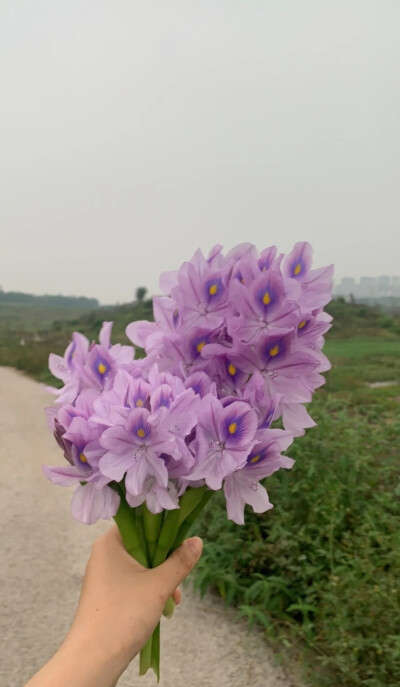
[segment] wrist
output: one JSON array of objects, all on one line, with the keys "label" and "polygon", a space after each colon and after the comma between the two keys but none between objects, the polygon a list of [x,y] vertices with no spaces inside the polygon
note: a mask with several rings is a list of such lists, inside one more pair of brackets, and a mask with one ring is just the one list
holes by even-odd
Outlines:
[{"label": "wrist", "polygon": [[73,626],[64,641],[58,652],[64,659],[73,665],[76,683],[80,685],[79,678],[82,677],[82,684],[91,686],[93,681],[94,687],[109,687],[118,680],[128,665],[123,659],[123,654],[121,650],[100,641],[95,633],[85,632],[83,628]]}]

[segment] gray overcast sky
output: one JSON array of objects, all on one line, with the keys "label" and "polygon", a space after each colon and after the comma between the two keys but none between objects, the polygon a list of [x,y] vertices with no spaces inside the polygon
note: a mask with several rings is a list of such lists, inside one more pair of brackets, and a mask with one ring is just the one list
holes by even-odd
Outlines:
[{"label": "gray overcast sky", "polygon": [[261,249],[274,243],[286,253],[297,240],[308,240],[314,245],[316,266],[335,262],[337,277],[400,273],[399,189],[400,173],[400,1],[394,0],[102,0],[0,0],[0,282],[5,290],[95,296],[102,302],[128,301],[139,284],[157,292],[159,272],[177,267],[199,247],[206,251],[217,241],[227,247],[249,240]]}]

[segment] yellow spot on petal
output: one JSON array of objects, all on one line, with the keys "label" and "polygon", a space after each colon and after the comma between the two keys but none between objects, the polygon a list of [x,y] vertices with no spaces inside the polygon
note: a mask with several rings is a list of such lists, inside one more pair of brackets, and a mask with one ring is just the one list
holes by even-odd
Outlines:
[{"label": "yellow spot on petal", "polygon": [[244,284],[245,284],[245,281],[243,277],[241,277],[240,280],[241,283]]},{"label": "yellow spot on petal", "polygon": [[234,434],[235,433],[237,428],[237,423],[235,422],[233,422],[229,425],[228,430],[230,434]]},{"label": "yellow spot on petal", "polygon": [[268,305],[271,301],[271,298],[268,292],[267,291],[264,295],[262,300],[263,300],[264,305]]},{"label": "yellow spot on petal", "polygon": [[209,288],[209,294],[211,295],[215,295],[217,292],[217,284],[212,284]]},{"label": "yellow spot on petal", "polygon": [[259,461],[261,456],[260,455],[259,453],[258,455],[257,455],[250,459],[250,463],[255,463]]},{"label": "yellow spot on petal", "polygon": [[269,354],[271,357],[275,357],[279,352],[279,346],[277,345],[275,346],[269,350]]},{"label": "yellow spot on petal", "polygon": [[99,363],[98,368],[98,370],[100,374],[104,374],[106,372],[107,368],[103,363]]},{"label": "yellow spot on petal", "polygon": [[87,463],[87,459],[85,455],[83,454],[85,453],[80,453],[79,458],[82,463]]},{"label": "yellow spot on petal", "polygon": [[298,329],[302,329],[306,324],[306,320],[304,320],[300,322],[298,326]]},{"label": "yellow spot on petal", "polygon": [[142,407],[143,405],[143,400],[140,398],[139,397],[136,401],[135,406],[138,407]]},{"label": "yellow spot on petal", "polygon": [[301,270],[301,264],[299,263],[297,263],[294,269],[294,274],[296,275],[300,274]]},{"label": "yellow spot on petal", "polygon": [[137,436],[140,436],[138,437],[143,438],[145,436],[145,432],[144,429],[140,428],[137,432]]},{"label": "yellow spot on petal", "polygon": [[200,353],[203,348],[205,344],[205,341],[203,341],[197,344],[197,351]]},{"label": "yellow spot on petal", "polygon": [[228,367],[228,373],[232,376],[234,376],[236,373],[236,369],[235,367],[231,362]]}]

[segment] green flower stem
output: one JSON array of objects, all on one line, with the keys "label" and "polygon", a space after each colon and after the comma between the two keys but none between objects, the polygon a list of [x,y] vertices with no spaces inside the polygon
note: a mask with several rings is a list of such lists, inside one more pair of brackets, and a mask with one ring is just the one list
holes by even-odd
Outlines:
[{"label": "green flower stem", "polygon": [[152,567],[148,547],[144,530],[144,524],[143,505],[142,505],[131,510],[132,514],[135,519],[137,528],[142,548],[146,553],[148,563],[147,567]]},{"label": "green flower stem", "polygon": [[188,488],[179,501],[180,508],[166,512],[164,522],[159,536],[155,553],[153,560],[153,567],[159,566],[176,547],[175,540],[183,524],[187,518],[197,507],[201,502],[203,498],[208,491],[206,486],[196,489]]},{"label": "green flower stem", "polygon": [[153,633],[152,637],[151,660],[151,666],[156,674],[157,680],[157,684],[160,679],[160,624],[159,622]]},{"label": "green flower stem", "polygon": [[203,492],[202,498],[195,508],[190,512],[181,525],[173,544],[172,550],[174,550],[180,546],[184,540],[190,529],[215,492],[211,490],[206,490],[208,491]]},{"label": "green flower stem", "polygon": [[142,507],[143,527],[148,550],[150,565],[154,568],[153,562],[161,527],[161,513],[157,514],[150,512],[145,503]]},{"label": "green flower stem", "polygon": [[[114,518],[120,531],[126,550],[145,567],[155,567],[163,563],[169,554],[180,546],[190,528],[211,497],[214,492],[210,490],[205,486],[200,488],[189,488],[180,499],[180,508],[157,515],[151,513],[145,504],[138,508],[133,509],[127,504],[123,485],[114,483],[113,487],[121,497],[120,507]],[[140,652],[140,675],[144,675],[149,669],[153,669],[159,683],[160,669],[160,624],[158,624],[150,638]],[[171,597],[167,602],[164,609],[164,614],[167,618],[172,615],[175,605]]]},{"label": "green flower stem", "polygon": [[167,618],[173,617],[172,616],[176,605],[172,597],[170,597],[165,605],[163,612],[163,616]]},{"label": "green flower stem", "polygon": [[[143,675],[147,673],[147,672],[152,666],[152,645],[154,633],[153,634],[142,648],[140,652],[139,665],[139,675]],[[159,665],[158,667],[158,676],[159,674]]]},{"label": "green flower stem", "polygon": [[127,503],[123,494],[119,492],[121,497],[120,506],[114,518],[119,530],[125,547],[129,554],[145,567],[149,567],[149,562],[146,551],[142,544],[142,538],[137,527],[132,510]]}]

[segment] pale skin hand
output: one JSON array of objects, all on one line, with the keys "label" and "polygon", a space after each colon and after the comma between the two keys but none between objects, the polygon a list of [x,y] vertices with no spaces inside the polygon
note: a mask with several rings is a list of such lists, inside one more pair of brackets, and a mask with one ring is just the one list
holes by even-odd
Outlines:
[{"label": "pale skin hand", "polygon": [[25,687],[100,687],[114,687],[121,675],[149,638],[160,619],[166,602],[171,595],[178,604],[182,596],[178,587],[197,562],[202,552],[202,542],[197,536],[187,540],[161,565],[151,571],[145,568],[131,557],[125,550],[117,528],[113,528],[95,542],[87,565],[76,615],[69,633],[61,647],[49,662],[27,683]]}]

